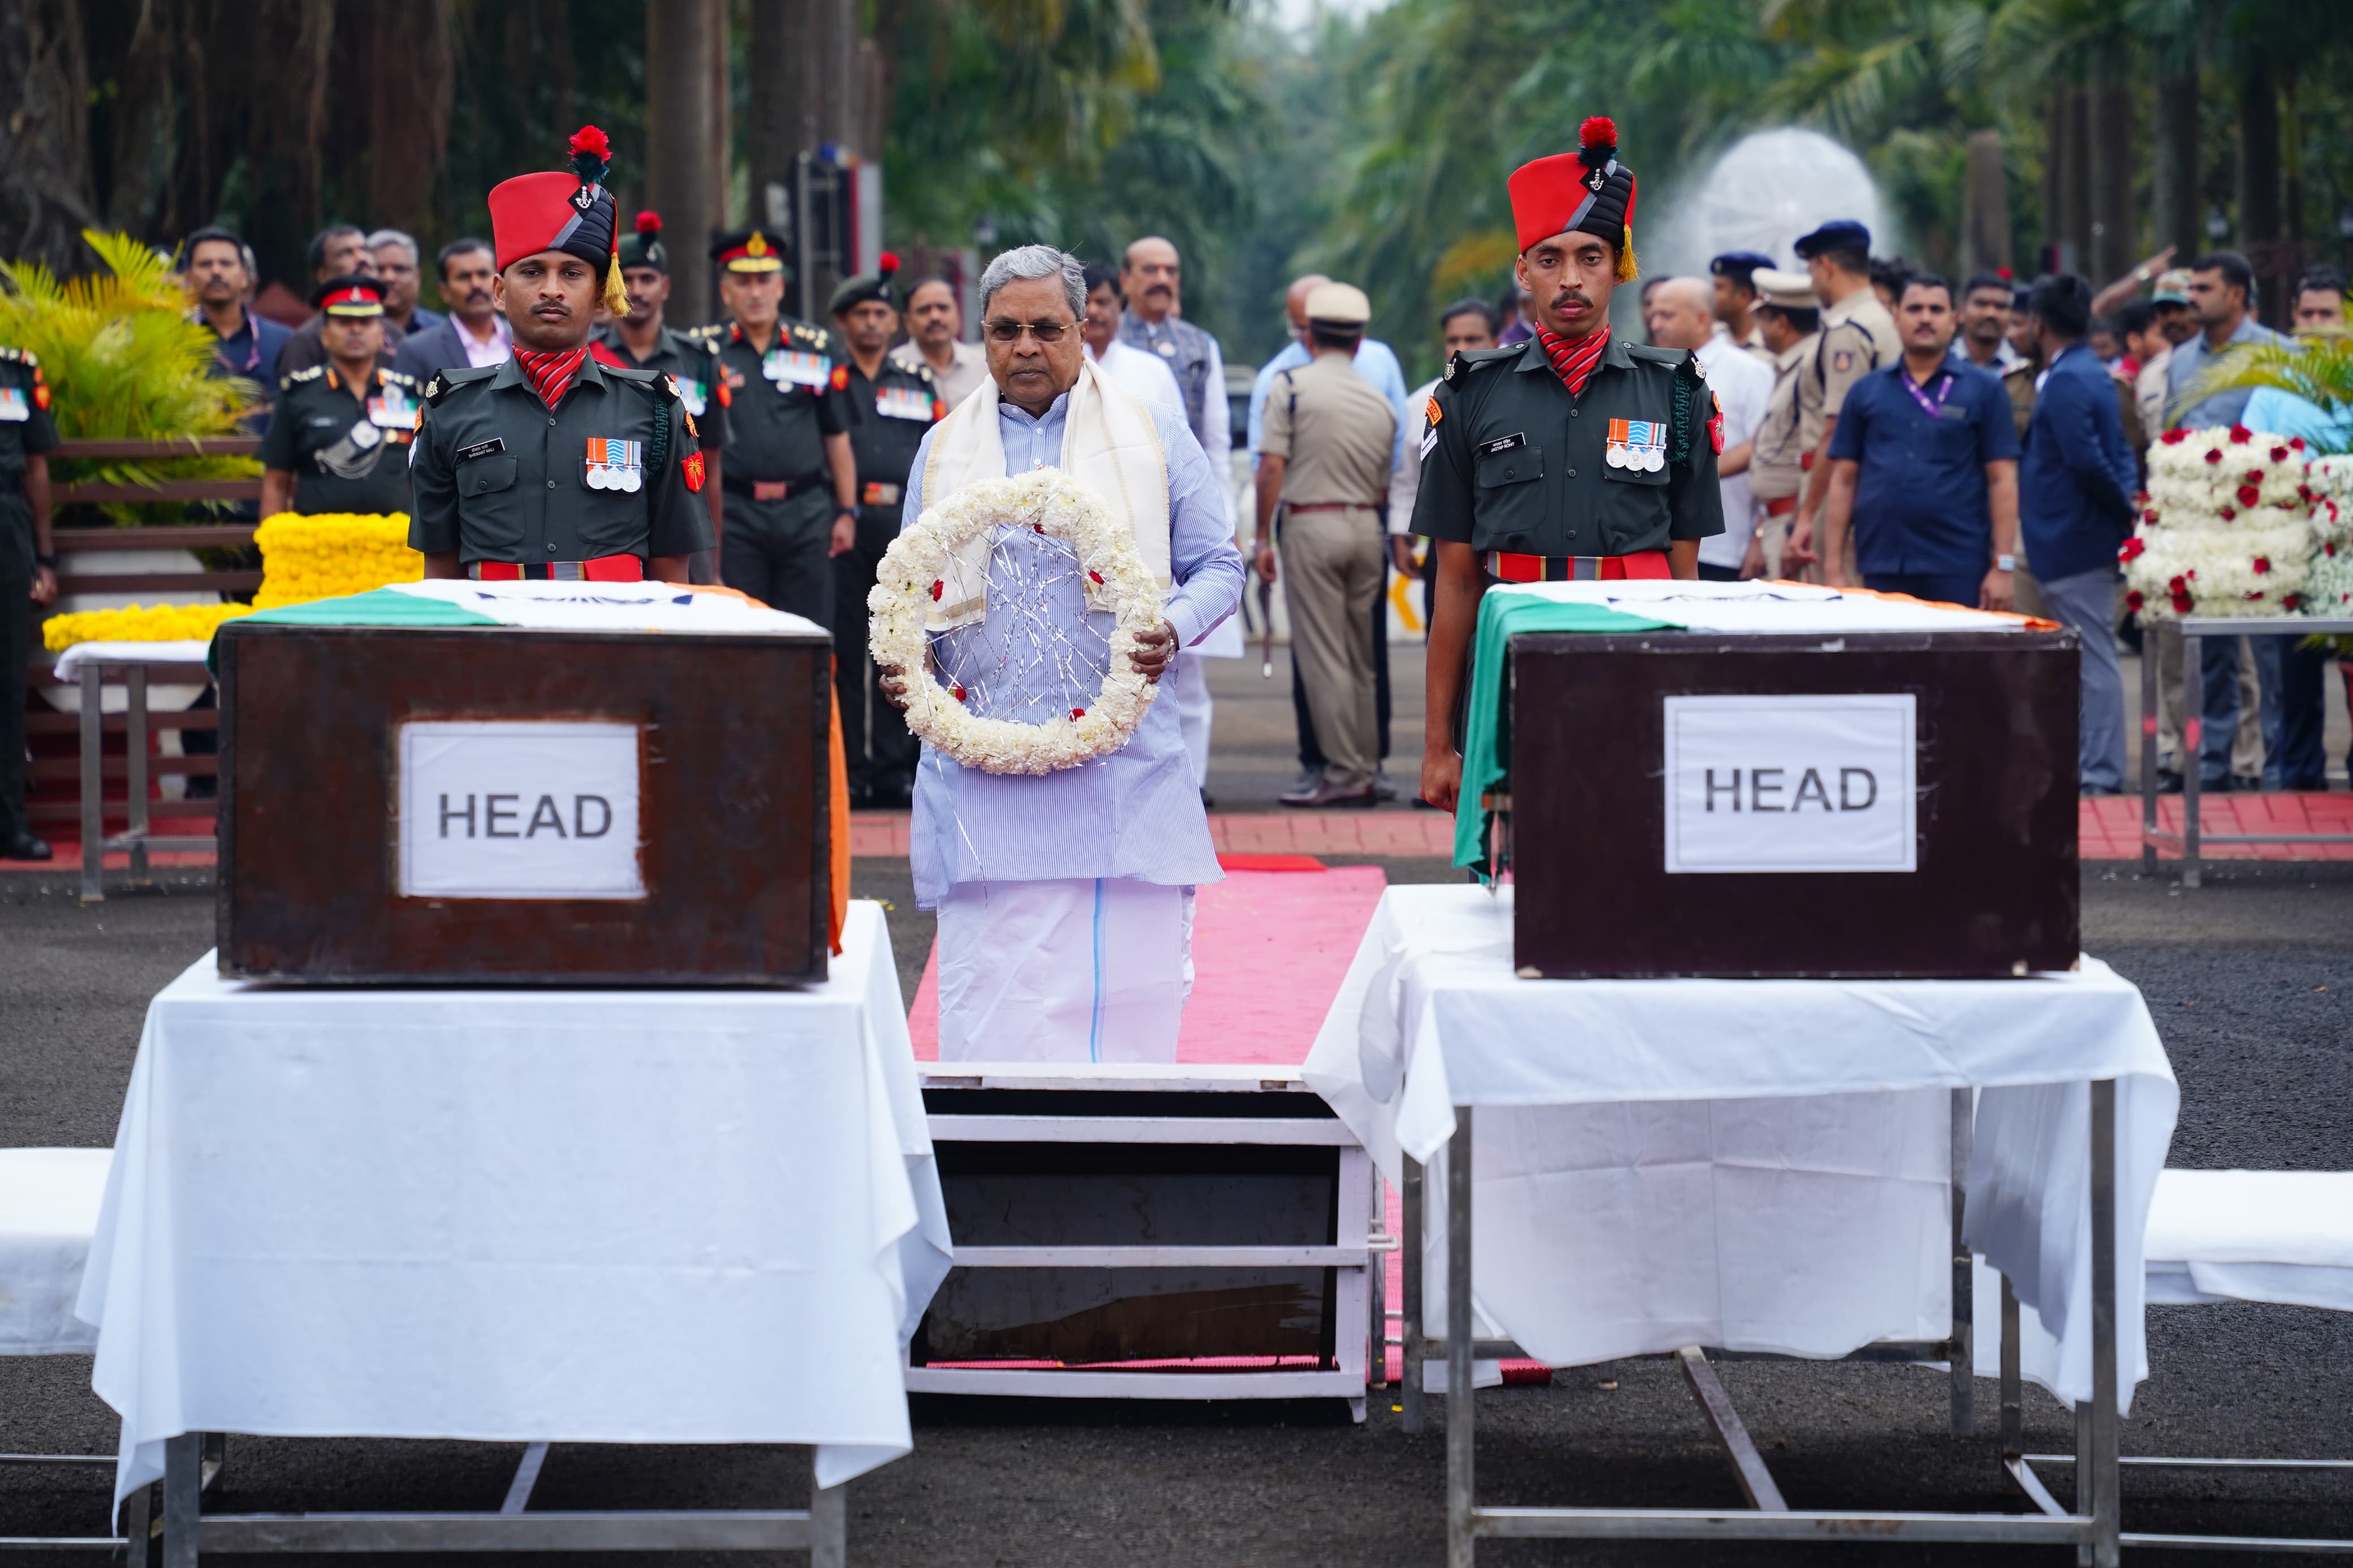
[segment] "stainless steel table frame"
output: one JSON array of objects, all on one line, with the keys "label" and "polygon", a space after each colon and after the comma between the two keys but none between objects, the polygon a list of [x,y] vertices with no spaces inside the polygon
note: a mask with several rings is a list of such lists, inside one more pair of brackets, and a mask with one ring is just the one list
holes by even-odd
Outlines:
[{"label": "stainless steel table frame", "polygon": [[[2017,1335],[2004,1336],[2004,1463],[2039,1509],[2032,1514],[1992,1514],[1789,1510],[1698,1346],[1678,1352],[1685,1374],[1753,1507],[1746,1510],[1481,1506],[1475,1502],[1474,1358],[1514,1352],[1509,1344],[1474,1342],[1472,1298],[1473,1108],[1455,1104],[1456,1127],[1448,1147],[1448,1321],[1442,1342],[1420,1335],[1419,1258],[1424,1241],[1420,1166],[1406,1166],[1405,1399],[1409,1431],[1421,1419],[1419,1356],[1442,1347],[1447,1365],[1447,1534],[1449,1568],[1472,1568],[1481,1537],[1972,1542],[2076,1546],[2078,1563],[2116,1568],[2119,1551],[2115,1081],[2104,1079],[2091,1083],[2089,1123],[2093,1292],[2093,1400],[2077,1409],[2080,1478],[2075,1510],[2063,1509],[2037,1482],[2017,1450]],[[1967,1248],[1957,1244],[1953,1334],[1942,1345],[1873,1345],[1859,1354],[1867,1359],[1952,1359],[1955,1429],[1967,1431],[1972,1412],[1966,1387],[1970,1362]],[[1966,1159],[1968,1090],[1956,1089],[1953,1141],[1957,1165]],[[2006,1327],[2014,1328],[2015,1304],[2005,1279]],[[1957,1215],[1965,1196],[1957,1180],[1952,1205]]]},{"label": "stainless steel table frame", "polygon": [[[103,901],[102,865],[107,852],[129,850],[131,880],[135,886],[149,880],[149,851],[216,851],[218,840],[213,836],[157,836],[150,833],[147,678],[151,668],[185,668],[176,662],[162,664],[150,658],[111,657],[84,658],[79,665],[80,721],[79,742],[82,860],[80,898],[83,902]],[[102,689],[108,670],[119,671],[126,689],[127,824],[125,832],[110,837],[103,834]]]},{"label": "stainless steel table frame", "polygon": [[2203,835],[2200,828],[2202,700],[2190,695],[2199,690],[2202,637],[2211,636],[2353,634],[2353,618],[2291,616],[2258,617],[2189,616],[2175,622],[2182,640],[2183,704],[2180,765],[2184,803],[2182,831],[2176,833],[2159,827],[2157,751],[2159,717],[2158,660],[2154,646],[2146,647],[2141,663],[2141,732],[2142,860],[2145,872],[2157,870],[2159,847],[2178,843],[2181,848],[2184,887],[2196,889],[2201,884],[2201,844],[2353,844],[2353,835],[2306,834],[2245,834]]},{"label": "stainless steel table frame", "polygon": [[551,1445],[529,1444],[498,1512],[362,1512],[248,1514],[203,1513],[201,1493],[220,1467],[220,1436],[190,1432],[167,1440],[163,1503],[163,1568],[195,1568],[203,1552],[269,1553],[383,1553],[421,1552],[808,1552],[812,1568],[847,1568],[845,1487],[813,1488],[807,1510],[526,1510]]}]

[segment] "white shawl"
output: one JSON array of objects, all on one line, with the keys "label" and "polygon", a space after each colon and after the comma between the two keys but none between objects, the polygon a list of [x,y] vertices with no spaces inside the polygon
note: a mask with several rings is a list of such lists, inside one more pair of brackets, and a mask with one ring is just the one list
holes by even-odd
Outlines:
[{"label": "white shawl", "polygon": [[[1166,459],[1146,404],[1101,373],[1092,362],[1082,362],[1079,379],[1068,394],[1059,467],[1096,493],[1131,529],[1147,567],[1165,593],[1171,582],[1171,535]],[[936,428],[923,477],[926,510],[976,480],[1008,477],[999,418],[999,390],[992,377],[964,400]],[[984,533],[957,549],[950,568],[958,592],[925,607],[925,629],[937,632],[978,623],[985,615],[990,538]],[[1089,608],[1113,608],[1099,585],[1087,586]]]}]

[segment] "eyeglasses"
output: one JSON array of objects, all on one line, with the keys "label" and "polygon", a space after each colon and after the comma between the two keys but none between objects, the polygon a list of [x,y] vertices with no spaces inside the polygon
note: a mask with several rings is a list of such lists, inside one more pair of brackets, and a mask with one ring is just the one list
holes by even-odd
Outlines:
[{"label": "eyeglasses", "polygon": [[1075,323],[1042,321],[1022,322],[1007,320],[994,320],[986,324],[990,340],[1002,343],[1015,343],[1027,331],[1042,346],[1052,346],[1076,327]]}]

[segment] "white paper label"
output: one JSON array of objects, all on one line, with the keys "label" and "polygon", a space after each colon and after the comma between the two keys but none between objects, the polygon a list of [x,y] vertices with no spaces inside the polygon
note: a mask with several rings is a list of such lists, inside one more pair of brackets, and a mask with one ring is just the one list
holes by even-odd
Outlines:
[{"label": "white paper label", "polygon": [[411,897],[502,899],[638,899],[645,895],[639,852],[640,745],[638,727],[628,723],[573,721],[417,721],[401,725],[398,746],[400,893]]},{"label": "white paper label", "polygon": [[1664,706],[1665,871],[1672,873],[1908,872],[1915,870],[1915,700],[1911,694],[1666,697]]}]

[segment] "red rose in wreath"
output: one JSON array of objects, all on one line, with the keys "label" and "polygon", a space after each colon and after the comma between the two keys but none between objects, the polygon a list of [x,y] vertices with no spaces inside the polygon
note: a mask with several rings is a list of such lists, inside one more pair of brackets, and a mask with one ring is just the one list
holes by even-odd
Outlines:
[{"label": "red rose in wreath", "polygon": [[2188,437],[2189,433],[2186,428],[2178,427],[2163,432],[2159,438],[2165,445],[2178,445]]},{"label": "red rose in wreath", "polygon": [[2136,535],[2126,539],[2119,547],[2119,557],[2121,561],[2128,563],[2137,558],[2145,552],[2147,547],[2144,540]]},{"label": "red rose in wreath", "polygon": [[2259,502],[2261,492],[2256,484],[2252,483],[2240,486],[2236,492],[2237,499],[2242,507],[2253,507]]}]

